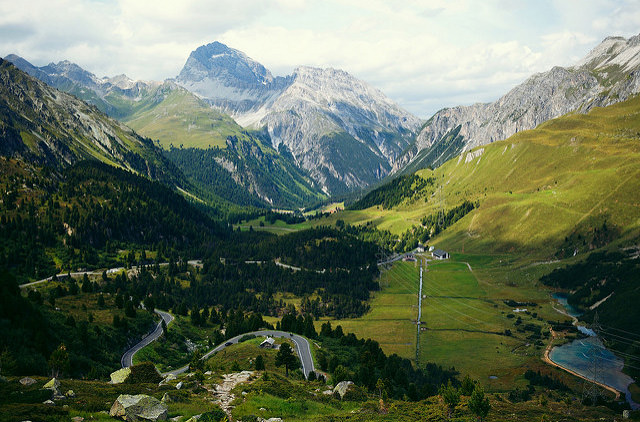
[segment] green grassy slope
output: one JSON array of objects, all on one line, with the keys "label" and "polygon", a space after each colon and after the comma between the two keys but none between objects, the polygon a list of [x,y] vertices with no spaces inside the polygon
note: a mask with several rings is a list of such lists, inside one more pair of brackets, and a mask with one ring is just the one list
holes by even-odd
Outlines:
[{"label": "green grassy slope", "polygon": [[[425,179],[435,177],[436,185],[425,187],[423,192],[413,192],[390,211],[377,205],[361,211],[349,211],[338,217],[352,223],[371,221],[379,227],[400,233],[419,223],[422,217],[452,208],[466,200],[479,201],[480,206],[434,239],[433,243],[454,251],[534,253],[539,256],[560,258],[587,251],[618,238],[636,238],[640,232],[639,183],[640,177],[640,97],[626,102],[594,110],[587,115],[572,114],[542,124],[537,129],[520,133],[506,140],[475,149],[449,161],[434,171],[422,170],[417,173]],[[607,234],[601,231],[606,220]]]},{"label": "green grassy slope", "polygon": [[225,140],[229,136],[241,136],[243,129],[232,118],[212,108],[205,102],[186,90],[171,82],[166,82],[161,85],[150,89],[138,102],[112,92],[105,98],[110,103],[118,106],[122,113],[121,120],[137,131],[159,142],[163,148],[167,149],[172,145],[177,146],[201,148],[215,147],[226,148]]}]

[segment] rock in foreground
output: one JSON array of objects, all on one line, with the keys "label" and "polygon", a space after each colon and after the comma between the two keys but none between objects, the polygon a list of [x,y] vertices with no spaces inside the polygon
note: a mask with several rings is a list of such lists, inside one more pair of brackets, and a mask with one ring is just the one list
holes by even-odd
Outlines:
[{"label": "rock in foreground", "polygon": [[167,413],[168,409],[166,405],[155,398],[147,395],[123,395],[118,397],[112,406],[110,412],[110,417],[120,417],[128,422],[147,421],[154,421],[167,420]]}]

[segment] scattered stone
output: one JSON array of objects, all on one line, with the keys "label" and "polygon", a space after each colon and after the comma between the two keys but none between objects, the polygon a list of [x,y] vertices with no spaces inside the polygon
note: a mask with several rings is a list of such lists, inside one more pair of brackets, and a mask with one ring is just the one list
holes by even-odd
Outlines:
[{"label": "scattered stone", "polygon": [[219,404],[223,411],[229,414],[232,408],[231,404],[236,397],[231,392],[238,384],[248,382],[253,376],[253,371],[243,371],[241,372],[228,374],[224,374],[222,383],[213,385],[207,389],[215,397],[215,403]]},{"label": "scattered stone", "polygon": [[53,378],[42,387],[43,389],[58,390],[60,386],[60,382],[56,379],[58,378]]},{"label": "scattered stone", "polygon": [[76,396],[75,392],[72,390],[68,390],[65,394],[66,397],[72,398]]},{"label": "scattered stone", "polygon": [[84,418],[80,416],[76,416],[72,418],[72,422],[83,422],[84,420]]},{"label": "scattered stone", "polygon": [[166,403],[173,401],[170,396],[167,392],[165,392],[161,400],[161,402]]},{"label": "scattered stone", "polygon": [[273,417],[275,418],[270,418],[265,421],[267,422],[281,422],[282,420],[282,419],[278,417]]},{"label": "scattered stone", "polygon": [[22,385],[26,386],[30,386],[36,383],[37,381],[32,378],[28,377],[25,377],[19,380],[19,381]]},{"label": "scattered stone", "polygon": [[244,397],[245,396],[248,394],[246,391],[242,391],[241,393]]},{"label": "scattered stone", "polygon": [[169,419],[173,422],[178,422],[182,417],[183,416],[177,416]]},{"label": "scattered stone", "polygon": [[55,403],[51,400],[50,399],[45,401],[44,400],[43,404],[48,405],[55,405]]},{"label": "scattered stone", "polygon": [[110,374],[111,381],[109,382],[112,384],[120,384],[126,381],[126,380],[129,376],[131,373],[131,369],[129,368],[123,368],[121,369],[116,371]]},{"label": "scattered stone", "polygon": [[326,395],[331,395],[333,394],[333,390],[330,389],[328,390],[323,391],[323,394]]},{"label": "scattered stone", "polygon": [[623,410],[623,419],[629,419],[630,417],[630,411],[628,410]]},{"label": "scattered stone", "polygon": [[206,371],[205,374],[206,376],[210,376],[214,373],[211,371]]},{"label": "scattered stone", "polygon": [[165,404],[153,397],[144,394],[136,395],[129,395],[123,394],[118,397],[112,406],[109,415],[112,417],[120,417],[126,421],[131,422],[136,422],[140,420],[147,421],[152,421],[167,420],[167,413],[168,409]]},{"label": "scattered stone", "polygon": [[343,381],[339,383],[338,383],[334,389],[333,390],[334,393],[338,393],[342,399],[346,393],[349,389],[351,385],[355,384],[351,381]]},{"label": "scattered stone", "polygon": [[182,388],[183,384],[183,382],[181,381],[177,383],[176,388],[177,390],[178,388],[178,390]]},{"label": "scattered stone", "polygon": [[258,409],[261,411],[266,411],[266,408],[262,407]]},{"label": "scattered stone", "polygon": [[1,375],[0,376],[0,383],[7,383],[8,381],[9,380],[5,377]]}]

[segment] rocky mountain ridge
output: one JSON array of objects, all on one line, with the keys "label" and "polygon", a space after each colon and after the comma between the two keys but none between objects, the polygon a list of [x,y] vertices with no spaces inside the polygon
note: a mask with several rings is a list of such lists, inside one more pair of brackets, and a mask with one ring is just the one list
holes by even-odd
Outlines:
[{"label": "rocky mountain ridge", "polygon": [[430,166],[435,167],[465,150],[506,138],[517,132],[534,128],[541,123],[570,112],[586,112],[595,107],[606,106],[626,99],[640,91],[640,35],[627,39],[620,37],[608,37],[576,65],[568,68],[555,67],[546,72],[535,74],[493,103],[482,103],[443,109],[430,118],[418,135],[415,141],[402,157],[394,163],[394,172],[401,172],[404,168],[414,169]]},{"label": "rocky mountain ridge", "polygon": [[176,79],[177,83],[192,91],[229,114],[245,127],[266,128],[271,138],[273,147],[285,144],[302,168],[310,172],[327,193],[340,193],[368,185],[385,176],[389,171],[393,162],[409,144],[422,121],[394,103],[378,90],[340,70],[299,67],[288,77],[274,77],[266,68],[242,53],[216,42],[199,48],[192,53]]},{"label": "rocky mountain ridge", "polygon": [[0,154],[12,158],[22,158],[32,162],[56,168],[62,168],[82,160],[93,159],[134,171],[153,179],[162,180],[171,184],[181,184],[182,175],[161,153],[150,140],[142,137],[121,123],[105,115],[98,110],[73,96],[58,90],[39,80],[24,73],[7,61],[0,59],[0,107],[3,111],[0,115]]}]

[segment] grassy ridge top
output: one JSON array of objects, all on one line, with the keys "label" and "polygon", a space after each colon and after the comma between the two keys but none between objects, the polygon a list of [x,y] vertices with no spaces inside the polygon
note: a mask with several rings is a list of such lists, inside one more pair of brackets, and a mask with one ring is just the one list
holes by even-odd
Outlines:
[{"label": "grassy ridge top", "polygon": [[159,142],[162,147],[168,149],[170,145],[199,148],[217,147],[226,148],[225,140],[230,136],[242,136],[243,130],[231,117],[214,109],[207,103],[186,90],[170,82],[165,83],[153,89],[138,102],[113,93],[108,96],[109,103],[117,104],[120,109],[128,111],[122,119],[125,123],[137,131]]},{"label": "grassy ridge top", "polygon": [[433,171],[426,169],[416,172],[424,179],[435,178],[436,184],[408,194],[400,204],[388,210],[376,205],[361,211],[348,211],[339,217],[350,223],[372,222],[379,227],[399,233],[418,225],[422,217],[455,207],[465,200],[478,201],[481,205],[432,241],[453,250],[472,252],[534,252],[541,256],[565,255],[598,247],[617,238],[636,238],[640,232],[640,106],[640,98],[636,98],[605,108],[598,108],[587,114],[572,114],[547,122],[532,130],[519,133],[508,139],[466,152]]}]

